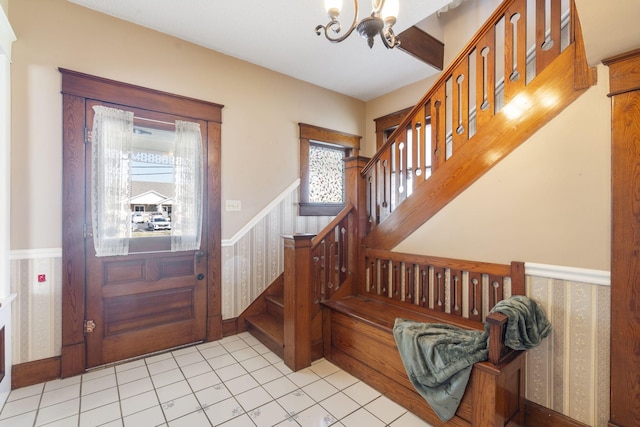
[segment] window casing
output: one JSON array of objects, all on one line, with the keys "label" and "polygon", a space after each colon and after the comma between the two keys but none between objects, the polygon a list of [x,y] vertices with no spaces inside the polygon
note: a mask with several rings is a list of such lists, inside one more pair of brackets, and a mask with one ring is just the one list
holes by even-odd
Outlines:
[{"label": "window casing", "polygon": [[309,216],[333,216],[339,213],[345,205],[344,172],[344,159],[350,157],[358,155],[361,137],[341,132],[300,123],[300,199],[299,214]]}]

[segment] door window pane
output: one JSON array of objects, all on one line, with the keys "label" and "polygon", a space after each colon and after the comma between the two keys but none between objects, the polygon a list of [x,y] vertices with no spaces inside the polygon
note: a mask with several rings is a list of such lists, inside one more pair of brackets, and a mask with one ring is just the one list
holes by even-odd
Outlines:
[{"label": "door window pane", "polygon": [[130,206],[132,218],[132,237],[137,238],[171,234],[171,219],[173,200],[175,194],[174,171],[174,164],[175,132],[173,131],[135,125],[131,159],[131,195]]}]

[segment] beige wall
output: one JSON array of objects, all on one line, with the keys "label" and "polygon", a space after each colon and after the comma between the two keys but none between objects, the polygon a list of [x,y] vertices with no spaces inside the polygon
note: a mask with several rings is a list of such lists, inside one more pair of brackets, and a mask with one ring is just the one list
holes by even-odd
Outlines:
[{"label": "beige wall", "polygon": [[603,270],[610,269],[610,107],[607,68],[601,65],[598,69],[598,85],[590,89],[569,107],[470,187],[395,249],[395,251],[506,263],[513,260]]},{"label": "beige wall", "polygon": [[9,18],[18,39],[14,46],[12,70],[13,88],[11,249],[61,248],[61,179],[62,173],[60,67],[173,93],[223,104],[222,149],[222,199],[242,200],[242,212],[223,212],[223,238],[229,238],[299,176],[298,143],[298,121],[356,134],[364,135],[365,106],[362,102],[138,26],[103,15],[63,0],[11,0]]}]

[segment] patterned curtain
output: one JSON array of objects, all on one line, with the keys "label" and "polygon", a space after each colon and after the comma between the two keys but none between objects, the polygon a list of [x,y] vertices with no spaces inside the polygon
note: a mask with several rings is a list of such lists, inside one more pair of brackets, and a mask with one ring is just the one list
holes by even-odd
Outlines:
[{"label": "patterned curtain", "polygon": [[91,158],[92,162],[92,183],[91,196],[93,239],[96,256],[112,256],[128,254],[131,225],[130,211],[131,183],[130,172],[133,131],[133,113],[103,106],[94,106],[95,113],[93,123]]},{"label": "patterned curtain", "polygon": [[174,155],[174,173],[175,193],[172,211],[172,227],[171,252],[181,251],[196,250],[200,248],[201,241],[202,221],[203,177],[203,161],[202,138],[199,124],[185,121],[176,121],[176,141]]}]

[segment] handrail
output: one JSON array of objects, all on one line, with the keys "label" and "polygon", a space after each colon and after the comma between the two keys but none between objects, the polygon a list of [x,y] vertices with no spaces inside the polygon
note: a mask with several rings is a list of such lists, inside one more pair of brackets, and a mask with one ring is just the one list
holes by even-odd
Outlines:
[{"label": "handrail", "polygon": [[325,226],[323,230],[311,240],[312,248],[317,246],[322,240],[326,238],[328,234],[332,232],[355,208],[352,204],[347,204],[336,216],[330,223]]},{"label": "handrail", "polygon": [[353,272],[356,266],[354,251],[358,244],[355,229],[356,207],[348,203],[339,214],[325,227],[321,233],[311,239],[310,257],[311,275],[310,280],[315,304],[330,298],[332,294],[337,291]]}]

